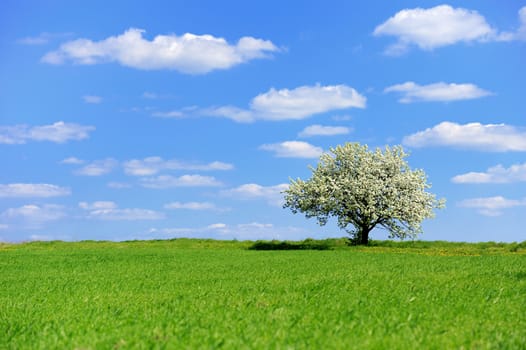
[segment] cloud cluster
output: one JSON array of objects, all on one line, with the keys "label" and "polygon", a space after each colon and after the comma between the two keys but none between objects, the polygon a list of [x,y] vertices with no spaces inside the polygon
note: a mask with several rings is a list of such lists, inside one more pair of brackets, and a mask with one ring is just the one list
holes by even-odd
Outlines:
[{"label": "cloud cluster", "polygon": [[475,198],[465,200],[459,203],[459,206],[469,208],[473,208],[477,210],[480,214],[487,216],[498,216],[502,214],[502,210],[505,209],[523,206],[526,206],[526,199],[521,200],[507,199],[501,196],[497,196],[493,197]]},{"label": "cloud cluster", "polygon": [[471,172],[464,174],[458,175],[452,178],[452,182],[457,183],[471,183],[475,184],[492,183],[503,183],[526,182],[526,163],[521,164],[515,164],[507,168],[506,168],[499,164],[499,165],[490,168],[485,172]]},{"label": "cloud cluster", "polygon": [[405,103],[409,103],[421,101],[438,101],[445,102],[480,98],[486,96],[491,95],[491,92],[484,90],[473,84],[460,84],[450,83],[450,84],[442,82],[426,85],[419,85],[410,81],[404,83],[391,86],[386,88],[383,92],[398,92],[402,94],[402,98],[398,102]]},{"label": "cloud cluster", "polygon": [[37,197],[44,198],[62,196],[67,196],[71,194],[71,190],[68,188],[50,184],[19,183],[13,183],[11,184],[0,184],[0,197],[23,198]]},{"label": "cloud cluster", "polygon": [[143,37],[145,30],[130,28],[122,34],[97,41],[93,41],[89,39],[78,39],[64,43],[56,50],[48,53],[42,58],[43,62],[51,64],[62,64],[69,61],[77,64],[90,65],[111,62],[116,62],[124,66],[146,70],[168,69],[190,74],[204,74],[217,69],[227,69],[254,59],[269,57],[270,53],[280,51],[271,41],[248,37],[243,37],[235,44],[229,44],[225,39],[207,35],[197,35],[189,33],[179,36],[174,34],[157,36],[150,41]]},{"label": "cloud cluster", "polygon": [[522,40],[526,39],[526,7],[521,8],[519,12],[520,28],[514,33],[500,33],[489,25],[485,18],[476,11],[462,8],[454,8],[448,5],[440,5],[429,9],[418,8],[401,10],[383,23],[377,26],[373,32],[374,36],[393,36],[397,38],[397,42],[391,45],[384,52],[389,55],[399,55],[405,53],[413,45],[425,50],[432,50],[437,48],[462,42],[478,42]]},{"label": "cloud cluster", "polygon": [[446,146],[480,150],[497,152],[516,151],[526,151],[526,131],[510,125],[502,124],[492,124],[470,123],[462,125],[454,122],[443,122],[435,126],[408,136],[403,139],[403,143],[408,146],[414,147],[437,146]]},{"label": "cloud cluster", "polygon": [[260,120],[280,121],[285,120],[299,120],[307,118],[313,115],[331,111],[352,108],[366,108],[366,97],[360,94],[353,88],[346,85],[332,85],[322,86],[318,84],[313,86],[301,86],[294,89],[283,89],[277,90],[273,88],[266,92],[258,95],[251,100],[249,110],[233,106],[227,106],[200,108],[193,107],[165,112],[155,112],[153,116],[169,118],[180,118],[198,116],[207,116],[227,118],[240,123],[248,123]]},{"label": "cloud cluster", "polygon": [[60,121],[50,125],[32,126],[21,124],[10,126],[0,126],[0,144],[24,144],[30,141],[47,141],[57,143],[64,143],[71,140],[80,140],[87,139],[91,131],[95,130],[95,127],[91,126],[86,126],[73,123],[67,123]]}]

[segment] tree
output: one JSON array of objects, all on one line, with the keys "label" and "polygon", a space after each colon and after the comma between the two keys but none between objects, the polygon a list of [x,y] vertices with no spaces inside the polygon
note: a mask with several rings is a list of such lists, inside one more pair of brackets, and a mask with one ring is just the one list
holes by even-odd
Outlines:
[{"label": "tree", "polygon": [[433,208],[444,208],[445,200],[437,200],[435,195],[426,191],[431,185],[427,183],[427,177],[423,170],[411,170],[405,159],[408,155],[401,146],[386,147],[384,151],[378,148],[374,151],[369,151],[368,146],[355,143],[346,143],[345,145],[330,149],[330,153],[323,154],[316,168],[310,167],[313,176],[306,182],[300,179],[292,180],[288,189],[284,191],[285,195],[284,208],[290,208],[293,213],[303,212],[307,218],[316,217],[320,225],[325,225],[330,217],[337,217],[339,227],[349,233],[354,244],[368,245],[369,233],[377,226],[388,230],[390,238],[413,238],[422,232],[421,223],[424,219],[434,217]]}]

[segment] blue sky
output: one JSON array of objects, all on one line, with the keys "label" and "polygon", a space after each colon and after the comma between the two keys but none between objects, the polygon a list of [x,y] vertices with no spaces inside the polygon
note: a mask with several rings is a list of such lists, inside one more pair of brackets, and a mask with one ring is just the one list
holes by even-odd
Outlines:
[{"label": "blue sky", "polygon": [[[230,239],[295,239],[345,236],[333,222],[324,227],[280,207],[289,178],[309,178],[308,165],[315,165],[321,153],[344,142],[359,142],[374,147],[402,144],[410,153],[410,167],[424,169],[438,197],[447,199],[447,207],[437,212],[436,218],[426,221],[421,239],[467,241],[521,241],[525,239],[526,189],[526,117],[524,108],[526,41],[526,1],[385,2],[315,1],[222,1],[88,1],[3,1],[0,5],[0,140],[0,241],[104,239],[113,240],[190,237]],[[384,239],[387,232],[374,230],[372,239]]]}]

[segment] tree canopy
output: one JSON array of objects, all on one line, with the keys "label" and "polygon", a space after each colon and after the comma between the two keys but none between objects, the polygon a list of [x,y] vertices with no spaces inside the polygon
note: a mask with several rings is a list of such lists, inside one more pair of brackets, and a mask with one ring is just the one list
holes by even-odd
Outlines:
[{"label": "tree canopy", "polygon": [[346,230],[355,244],[368,244],[369,234],[374,227],[381,227],[388,230],[390,238],[413,238],[422,232],[421,224],[423,220],[434,216],[433,208],[443,208],[445,200],[437,200],[435,195],[426,191],[431,187],[423,170],[411,170],[405,159],[408,155],[401,146],[387,147],[370,151],[367,145],[361,145],[357,143],[346,143],[323,154],[316,168],[311,167],[312,177],[306,181],[300,179],[292,180],[289,187],[285,192],[285,208],[290,208],[293,213],[303,212],[307,218],[316,217],[320,225],[325,225],[330,217],[336,217],[340,228]]}]

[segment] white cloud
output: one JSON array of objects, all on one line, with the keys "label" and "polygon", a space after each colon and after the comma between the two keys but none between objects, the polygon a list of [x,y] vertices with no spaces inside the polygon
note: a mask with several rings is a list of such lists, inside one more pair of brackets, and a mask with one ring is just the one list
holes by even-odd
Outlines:
[{"label": "white cloud", "polygon": [[235,188],[230,189],[222,191],[221,194],[225,196],[231,197],[237,199],[246,200],[261,199],[266,200],[270,204],[276,206],[282,206],[284,201],[282,192],[288,189],[289,184],[280,184],[272,186],[264,186],[253,183],[248,184],[244,184]]},{"label": "white cloud", "polygon": [[386,53],[395,55],[404,53],[411,45],[415,45],[424,50],[431,50],[440,47],[454,44],[460,42],[482,41],[488,40],[495,35],[495,31],[478,12],[461,8],[453,8],[448,5],[442,5],[427,9],[418,8],[410,9],[405,9],[400,11],[383,23],[376,27],[373,34],[376,36],[386,35],[398,37],[398,41],[394,44],[387,48]]},{"label": "white cloud", "polygon": [[[5,224],[0,224],[0,232],[1,230],[5,230],[9,229],[9,225]],[[0,238],[0,242],[2,241]]]},{"label": "white cloud", "polygon": [[220,107],[212,107],[200,110],[195,110],[192,114],[198,114],[211,116],[216,117],[223,117],[241,123],[249,123],[254,121],[258,118],[254,111],[242,109],[234,106],[222,106]]},{"label": "white cloud", "polygon": [[85,103],[92,104],[100,104],[102,101],[103,100],[102,97],[93,95],[85,95],[82,97]]},{"label": "white cloud", "polygon": [[324,126],[315,124],[317,125],[312,125],[307,127],[300,132],[298,136],[301,137],[324,136],[344,135],[350,133],[351,129],[347,127],[339,126]]},{"label": "white cloud", "polygon": [[418,8],[401,10],[383,23],[376,27],[373,33],[376,37],[384,35],[397,37],[398,41],[386,48],[385,53],[389,55],[401,55],[408,51],[413,44],[423,50],[429,50],[462,42],[480,42],[526,40],[526,6],[519,9],[519,28],[514,32],[499,32],[490,26],[484,17],[476,11],[460,8],[454,8],[448,5],[441,5],[428,9]]},{"label": "white cloud", "polygon": [[141,160],[133,159],[123,163],[125,173],[129,175],[140,176],[147,176],[154,175],[163,170],[188,170],[203,171],[226,170],[230,170],[234,168],[232,164],[216,161],[207,164],[189,163],[173,159],[171,160],[165,160],[160,157],[148,157]]},{"label": "white cloud", "polygon": [[171,118],[173,119],[184,118],[188,115],[184,113],[184,112],[176,110],[172,110],[174,111],[162,112],[156,112],[152,113],[152,116],[162,118]]},{"label": "white cloud", "polygon": [[166,209],[171,209],[175,210],[179,209],[196,210],[216,210],[217,208],[213,203],[207,202],[170,202],[172,203],[168,203],[163,207]]},{"label": "white cloud", "polygon": [[240,123],[249,123],[258,120],[270,120],[275,121],[304,119],[313,115],[326,112],[351,108],[366,108],[366,97],[358,93],[354,88],[344,85],[336,85],[322,86],[318,84],[313,86],[301,86],[294,89],[285,89],[277,90],[273,88],[255,97],[251,100],[249,109],[244,109],[233,106],[226,106],[199,108],[194,106],[167,112],[155,112],[153,116],[172,118],[207,116],[227,118]]},{"label": "white cloud", "polygon": [[141,178],[141,185],[146,188],[161,189],[176,187],[214,187],[223,185],[217,179],[211,176],[193,175],[185,175],[178,177],[167,175],[162,175],[155,177]]},{"label": "white cloud", "polygon": [[95,127],[91,126],[87,126],[71,123],[66,123],[61,121],[50,125],[36,126],[32,127],[24,124],[20,124],[12,126],[0,126],[0,144],[24,144],[28,141],[48,141],[58,143],[64,143],[70,140],[82,140],[89,137],[89,132],[95,130]]},{"label": "white cloud", "polygon": [[272,88],[267,92],[259,95],[254,98],[251,103],[251,110],[255,112],[261,119],[275,120],[292,119],[302,119],[315,114],[327,112],[333,110],[339,110],[353,107],[360,108],[365,108],[366,104],[366,98],[358,93],[355,89],[345,85],[323,86],[318,84],[314,86],[302,86],[291,90],[287,89],[276,90]]},{"label": "white cloud", "polygon": [[284,142],[272,144],[265,144],[258,147],[262,150],[274,152],[276,157],[293,158],[318,158],[324,151],[319,147],[314,146],[306,142],[300,141],[284,141]]},{"label": "white cloud", "polygon": [[160,220],[165,218],[164,213],[146,209],[133,208],[129,209],[119,209],[116,203],[109,201],[97,201],[93,203],[83,202],[78,203],[80,208],[88,211],[87,217],[91,219],[95,219],[109,221],[126,221],[149,220]]},{"label": "white cloud", "polygon": [[217,223],[209,225],[205,228],[212,230],[223,230],[227,228],[227,225],[223,223]]},{"label": "white cloud", "polygon": [[493,197],[489,197],[468,199],[460,202],[458,205],[462,207],[478,209],[476,210],[481,214],[487,216],[498,216],[502,214],[502,210],[505,209],[522,206],[526,206],[526,199],[520,200],[507,199],[501,196],[497,196]]},{"label": "white cloud", "polygon": [[4,211],[0,216],[3,219],[17,224],[30,229],[36,229],[41,227],[44,223],[58,220],[66,216],[63,207],[58,205],[47,204],[41,205],[30,204],[15,208],[10,208]]},{"label": "white cloud", "polygon": [[445,102],[480,98],[486,96],[491,95],[491,92],[482,89],[473,84],[460,84],[450,83],[450,84],[442,82],[426,85],[419,85],[410,81],[405,83],[391,86],[386,88],[383,92],[398,92],[402,93],[402,97],[398,102],[405,103],[410,103],[420,101],[440,101]]},{"label": "white cloud", "polygon": [[457,183],[501,183],[526,182],[526,163],[521,164],[515,164],[508,168],[506,168],[499,164],[499,165],[490,168],[485,172],[471,172],[464,174],[458,175],[452,178],[452,182]]},{"label": "white cloud", "polygon": [[79,165],[84,163],[84,161],[75,157],[69,157],[64,159],[59,163],[64,164],[68,164]]},{"label": "white cloud", "polygon": [[228,43],[225,39],[215,37],[211,35],[196,35],[188,33],[178,36],[174,34],[166,35],[159,35],[150,41],[143,37],[144,30],[132,28],[120,35],[107,38],[100,41],[94,41],[87,39],[80,39],[63,43],[58,50],[49,52],[42,58],[43,62],[54,64],[62,64],[68,61],[78,64],[90,65],[111,62],[116,62],[124,66],[145,70],[168,69],[190,74],[203,74],[218,69],[227,69],[239,64],[247,62],[253,59],[269,57],[270,53],[280,51],[271,41],[248,37],[243,37],[234,45]]},{"label": "white cloud", "polygon": [[17,183],[11,184],[0,184],[0,197],[16,197],[21,198],[36,197],[40,197],[44,198],[62,196],[67,196],[71,194],[71,190],[68,188],[50,184]]},{"label": "white cloud", "polygon": [[109,158],[102,160],[97,160],[90,163],[81,168],[74,171],[74,174],[84,176],[100,176],[109,173],[118,166],[118,162],[115,159]]},{"label": "white cloud", "polygon": [[451,122],[443,122],[435,126],[408,136],[404,138],[403,143],[408,146],[416,147],[435,146],[447,146],[497,152],[514,151],[526,151],[526,130],[504,124],[491,124],[469,123],[463,125]]}]

